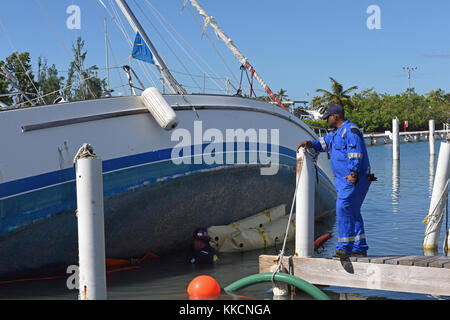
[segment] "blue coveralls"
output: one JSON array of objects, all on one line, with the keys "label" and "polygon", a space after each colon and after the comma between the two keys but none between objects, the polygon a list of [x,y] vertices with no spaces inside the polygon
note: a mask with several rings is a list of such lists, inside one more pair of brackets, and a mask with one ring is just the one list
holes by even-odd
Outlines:
[{"label": "blue coveralls", "polygon": [[[366,147],[362,132],[356,125],[347,120],[340,128],[331,132],[327,136],[316,141],[311,141],[314,149],[320,152],[330,152],[331,164],[335,177],[335,184],[337,192],[337,197],[336,210],[338,226],[338,241],[337,248],[345,250],[349,254],[353,253],[366,254],[368,247],[365,237],[364,225],[361,213],[361,207],[371,184],[367,178],[370,173],[370,165]],[[352,173],[350,172],[355,170],[358,174],[358,183],[354,185],[344,178]]]}]

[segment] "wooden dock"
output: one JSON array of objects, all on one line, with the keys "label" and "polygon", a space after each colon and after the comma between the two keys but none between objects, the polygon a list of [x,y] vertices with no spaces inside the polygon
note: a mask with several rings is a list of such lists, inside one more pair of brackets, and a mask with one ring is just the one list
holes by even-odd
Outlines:
[{"label": "wooden dock", "polygon": [[[450,257],[438,256],[370,256],[366,257],[351,257],[347,259],[308,258],[288,257],[283,258],[283,266],[288,270],[292,270],[292,274],[315,285],[336,286],[369,289],[450,296]],[[262,255],[259,259],[260,273],[270,272],[271,267],[278,264],[278,256]]]}]

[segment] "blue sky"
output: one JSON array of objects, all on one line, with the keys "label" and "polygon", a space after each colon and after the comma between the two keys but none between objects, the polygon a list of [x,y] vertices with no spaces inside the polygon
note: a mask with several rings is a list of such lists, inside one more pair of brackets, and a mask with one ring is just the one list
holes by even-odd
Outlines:
[{"label": "blue sky", "polygon": [[[280,0],[276,1],[260,0],[199,0],[207,12],[214,16],[219,24],[249,60],[274,92],[284,87],[292,100],[310,100],[316,93],[316,88],[330,88],[329,76],[334,77],[346,87],[358,85],[361,90],[373,87],[377,92],[393,94],[404,92],[408,85],[407,73],[401,68],[407,66],[419,68],[412,75],[411,85],[420,95],[440,87],[450,93],[450,22],[448,18],[450,11],[450,1],[446,0],[313,0]],[[78,35],[85,39],[89,66],[95,64],[102,68],[106,65],[102,19],[107,18],[110,38],[118,64],[129,63],[130,49],[122,33],[102,6],[96,7],[96,0],[39,0],[56,29],[58,34],[54,32],[42,12],[36,0],[2,1],[0,18],[17,50],[31,52],[34,66],[40,54],[48,59],[49,64],[55,64],[64,76],[70,60],[65,48],[69,48]],[[183,0],[128,0],[155,45],[180,82],[189,86],[187,91],[198,92],[202,90],[204,80],[202,76],[207,69],[187,46],[183,44],[184,50],[188,51],[195,61],[191,60],[171,38],[156,18],[154,11],[148,5],[149,1],[210,65],[220,77],[234,79],[206,38],[202,36],[202,30],[191,14],[192,7],[182,10]],[[217,39],[209,27],[208,33],[236,78],[240,77],[239,65],[224,45]],[[81,30],[70,30],[65,26],[69,15],[65,11],[72,3],[81,7]],[[370,5],[378,5],[381,11],[381,29],[368,30],[366,22],[371,15],[365,12]],[[132,62],[147,87],[157,83],[156,70],[152,65],[145,76],[137,62]],[[12,50],[4,31],[0,28],[0,59],[4,59]],[[116,70],[111,73],[111,87],[119,87],[121,82]],[[207,92],[220,92],[215,83],[206,79]],[[184,75],[187,71],[196,75],[194,84],[190,77]],[[134,39],[131,29],[126,25],[127,34]],[[121,88],[117,88],[116,93],[125,93]],[[146,11],[143,15],[136,3]],[[109,7],[111,0],[102,0]],[[264,93],[257,87],[259,96]],[[111,55],[111,67],[115,63]],[[121,15],[122,23],[127,23]]]}]

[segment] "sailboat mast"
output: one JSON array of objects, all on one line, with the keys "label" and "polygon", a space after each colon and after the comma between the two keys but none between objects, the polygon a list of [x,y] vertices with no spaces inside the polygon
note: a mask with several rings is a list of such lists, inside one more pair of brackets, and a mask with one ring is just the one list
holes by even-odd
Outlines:
[{"label": "sailboat mast", "polygon": [[139,32],[142,38],[149,49],[153,55],[154,60],[156,65],[159,70],[165,81],[169,86],[173,94],[179,94],[183,95],[187,94],[186,90],[178,83],[171,73],[169,69],[153,45],[145,31],[130,8],[125,0],[115,0],[118,6],[126,18],[135,33]]},{"label": "sailboat mast", "polygon": [[[198,10],[200,15],[204,18],[205,24],[205,30],[208,23],[213,28],[217,36],[224,41],[227,46],[233,54],[238,61],[247,69],[252,73],[252,75],[260,84],[266,91],[273,100],[281,107],[287,109],[271,90],[267,84],[263,80],[255,70],[253,66],[248,62],[248,60],[239,50],[234,44],[231,38],[228,37],[221,29],[218,25],[215,19],[206,12],[196,0],[190,0],[191,4]],[[187,0],[185,0],[186,5]]]}]

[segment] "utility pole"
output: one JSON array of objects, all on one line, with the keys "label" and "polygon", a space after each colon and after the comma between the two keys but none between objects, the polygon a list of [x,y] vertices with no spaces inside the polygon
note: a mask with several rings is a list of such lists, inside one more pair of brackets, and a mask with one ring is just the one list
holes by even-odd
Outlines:
[{"label": "utility pole", "polygon": [[404,70],[408,72],[408,98],[410,97],[411,89],[411,73],[412,71],[416,71],[417,69],[417,67],[403,67],[403,71]]}]

